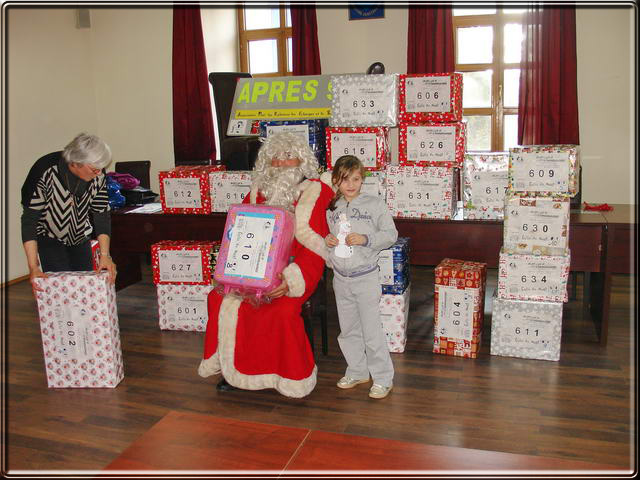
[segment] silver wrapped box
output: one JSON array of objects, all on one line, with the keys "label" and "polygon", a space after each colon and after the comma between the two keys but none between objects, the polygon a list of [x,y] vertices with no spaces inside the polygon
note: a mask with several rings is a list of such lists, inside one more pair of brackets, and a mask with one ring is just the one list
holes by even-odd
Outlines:
[{"label": "silver wrapped box", "polygon": [[502,220],[504,216],[504,206],[505,194],[508,184],[509,152],[467,152],[464,157],[463,168],[462,192],[463,200],[463,219],[479,219]]},{"label": "silver wrapped box", "polygon": [[328,124],[333,127],[356,127],[360,126],[369,127],[385,126],[390,127],[396,126],[397,122],[398,103],[397,74],[379,74],[373,75],[361,74],[331,75],[332,95],[331,117]]}]

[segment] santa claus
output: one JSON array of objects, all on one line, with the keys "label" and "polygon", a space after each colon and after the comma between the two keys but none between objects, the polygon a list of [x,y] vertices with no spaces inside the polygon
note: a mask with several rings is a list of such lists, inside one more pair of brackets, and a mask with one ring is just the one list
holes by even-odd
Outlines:
[{"label": "santa claus", "polygon": [[334,195],[330,174],[324,174],[319,179],[318,162],[304,138],[290,133],[277,133],[269,136],[259,151],[253,175],[251,192],[244,202],[263,203],[288,209],[295,213],[295,236],[292,247],[292,261],[280,274],[281,284],[266,294],[272,302],[257,307],[232,294],[222,296],[215,290],[208,296],[208,322],[205,336],[204,355],[198,370],[199,375],[207,377],[221,372],[222,378],[217,389],[227,390],[229,385],[239,389],[254,390],[273,388],[285,396],[299,398],[307,395],[315,388],[317,369],[301,316],[301,307],[314,291],[323,273],[327,251],[324,239],[329,232],[325,214],[329,203]]}]

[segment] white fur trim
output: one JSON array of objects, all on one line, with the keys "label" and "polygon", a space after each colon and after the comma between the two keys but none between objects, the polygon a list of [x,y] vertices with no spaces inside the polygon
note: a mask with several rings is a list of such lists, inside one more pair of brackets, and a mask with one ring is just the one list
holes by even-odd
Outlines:
[{"label": "white fur trim", "polygon": [[305,291],[306,283],[303,276],[299,266],[295,263],[290,263],[282,272],[283,276],[287,283],[289,287],[289,291],[286,296],[293,297],[301,297]]},{"label": "white fur trim", "polygon": [[326,260],[328,257],[328,251],[324,239],[310,227],[309,222],[315,205],[321,194],[322,183],[315,181],[309,183],[303,191],[300,197],[295,210],[295,218],[296,222],[295,237],[301,245],[309,249]]},{"label": "white fur trim", "polygon": [[253,183],[250,190],[250,203],[252,204],[256,204],[257,202],[258,188]]},{"label": "white fur trim", "polygon": [[331,171],[326,171],[321,174],[320,179],[322,183],[324,183],[330,187],[331,187],[334,192],[338,190],[337,189],[333,184],[332,179],[332,175]]},{"label": "white fur trim", "polygon": [[221,366],[223,376],[229,384],[238,388],[248,390],[259,390],[269,388],[273,388],[283,395],[294,398],[301,398],[309,394],[315,387],[317,379],[317,366],[315,366],[309,377],[299,380],[295,380],[284,378],[276,374],[248,375],[239,372],[235,367],[235,355],[236,333],[238,318],[238,310],[241,304],[241,299],[232,295],[225,295],[221,305],[218,320],[218,352],[214,355],[219,355],[219,362]]},{"label": "white fur trim", "polygon": [[210,358],[202,360],[198,368],[198,374],[202,377],[208,377],[212,375],[219,374],[221,371],[218,353],[217,352],[210,357]]}]

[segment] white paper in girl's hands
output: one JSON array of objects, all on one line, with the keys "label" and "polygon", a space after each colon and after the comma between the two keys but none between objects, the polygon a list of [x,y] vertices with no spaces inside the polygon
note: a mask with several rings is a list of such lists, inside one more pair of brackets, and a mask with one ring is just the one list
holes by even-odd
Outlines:
[{"label": "white paper in girl's hands", "polygon": [[340,221],[339,226],[339,232],[337,236],[338,242],[339,240],[339,245],[335,247],[335,255],[340,258],[348,258],[352,256],[353,252],[353,247],[346,245],[346,238],[351,232],[351,226],[347,219],[345,214],[343,212],[339,217]]}]

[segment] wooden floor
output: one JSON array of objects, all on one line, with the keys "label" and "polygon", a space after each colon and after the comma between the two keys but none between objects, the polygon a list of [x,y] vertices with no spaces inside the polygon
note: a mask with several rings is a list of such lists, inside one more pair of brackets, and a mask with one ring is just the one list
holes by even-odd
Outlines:
[{"label": "wooden floor", "polygon": [[608,346],[600,347],[592,324],[582,319],[580,281],[576,300],[565,304],[561,360],[552,362],[489,356],[491,295],[495,286],[496,270],[490,270],[483,344],[478,360],[432,355],[433,299],[433,268],[412,266],[411,308],[406,352],[392,355],[396,371],[393,393],[381,402],[367,398],[367,389],[339,390],[334,385],[346,367],[335,340],[338,330],[333,297],[329,290],[329,355],[320,354],[320,331],[316,329],[316,352],[319,374],[316,388],[306,399],[289,399],[272,390],[219,392],[214,389],[217,378],[200,379],[196,371],[201,354],[203,334],[158,330],[155,290],[147,269],[143,281],[117,293],[125,369],[125,380],[115,389],[47,389],[39,328],[30,286],[25,282],[8,287],[8,314],[5,320],[5,341],[7,437],[3,471],[102,470],[169,413],[195,414],[309,430],[321,433],[345,434],[434,446],[453,447],[613,465],[625,471],[636,469],[636,386],[635,277],[614,276]]}]

